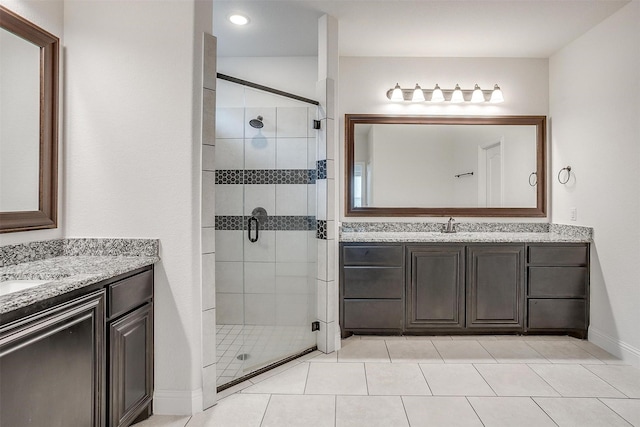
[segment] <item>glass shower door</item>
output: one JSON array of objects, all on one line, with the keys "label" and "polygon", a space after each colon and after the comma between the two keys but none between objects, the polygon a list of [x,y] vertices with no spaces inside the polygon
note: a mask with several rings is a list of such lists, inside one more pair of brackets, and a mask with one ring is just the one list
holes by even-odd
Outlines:
[{"label": "glass shower door", "polygon": [[[315,135],[311,125],[316,113],[316,107],[260,91],[219,80],[218,87],[216,158],[217,173],[216,190],[216,280],[217,316],[218,382],[219,386],[314,346],[316,339],[310,323],[316,319],[315,159],[316,155]],[[227,132],[219,127],[234,129]]]}]

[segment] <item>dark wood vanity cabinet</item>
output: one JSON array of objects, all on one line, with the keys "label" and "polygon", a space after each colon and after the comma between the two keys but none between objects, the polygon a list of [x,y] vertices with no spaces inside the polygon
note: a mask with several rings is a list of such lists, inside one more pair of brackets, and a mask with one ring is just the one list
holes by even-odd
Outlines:
[{"label": "dark wood vanity cabinet", "polygon": [[53,306],[0,326],[0,426],[83,426],[102,427],[128,426],[151,415],[153,384],[153,268],[149,266],[88,287],[87,293],[70,296],[62,302],[57,298]]},{"label": "dark wood vanity cabinet", "polygon": [[134,422],[144,419],[151,415],[151,404],[153,388],[153,272],[149,270],[108,286],[108,353],[109,357],[108,372],[109,384],[108,397],[109,401],[108,426],[113,427],[128,426]]},{"label": "dark wood vanity cabinet", "polygon": [[406,251],[407,256],[406,299],[406,330],[416,330],[432,328],[444,330],[462,330],[465,326],[465,245],[440,246],[418,245],[416,246],[407,246]]},{"label": "dark wood vanity cabinet", "polygon": [[556,244],[536,245],[532,244],[527,247],[527,304],[528,308],[527,331],[540,332],[568,331],[582,338],[586,337],[589,308],[588,304],[589,284],[589,246],[585,244]]},{"label": "dark wood vanity cabinet", "polygon": [[581,337],[585,337],[588,324],[588,258],[589,245],[585,243],[490,243],[447,244],[435,243],[340,243],[340,321],[343,337],[353,333],[410,334],[537,333],[568,333]]},{"label": "dark wood vanity cabinet", "polygon": [[33,315],[0,328],[0,426],[104,426],[105,346],[104,332],[105,320],[105,291],[100,290]]},{"label": "dark wood vanity cabinet", "polygon": [[467,249],[467,281],[466,292],[467,296],[466,325],[468,329],[475,329],[513,331],[517,332],[522,331],[524,324],[524,244],[494,244],[492,245],[470,245]]}]

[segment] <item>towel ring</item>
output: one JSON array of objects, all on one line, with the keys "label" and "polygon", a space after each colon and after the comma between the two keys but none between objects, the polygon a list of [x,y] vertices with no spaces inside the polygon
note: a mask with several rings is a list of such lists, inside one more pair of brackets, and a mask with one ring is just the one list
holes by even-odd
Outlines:
[{"label": "towel ring", "polygon": [[[532,172],[529,176],[529,185],[533,187],[535,187],[537,184],[537,172]],[[532,182],[532,176],[535,176],[533,184]]]},{"label": "towel ring", "polygon": [[[565,184],[570,180],[571,174],[571,166],[567,166],[567,167],[561,169],[558,174],[558,180],[560,183],[564,185]],[[561,172],[566,170],[567,172],[567,177],[565,181],[562,181],[560,177],[561,177]]]}]

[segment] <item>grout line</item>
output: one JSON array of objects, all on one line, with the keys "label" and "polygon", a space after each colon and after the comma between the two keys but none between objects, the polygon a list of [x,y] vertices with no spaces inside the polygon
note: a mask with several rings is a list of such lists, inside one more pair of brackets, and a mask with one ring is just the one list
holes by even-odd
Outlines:
[{"label": "grout line", "polygon": [[469,405],[472,409],[483,426],[485,426],[485,424],[483,420],[481,418],[477,412],[475,408],[469,400],[469,398],[468,396],[464,396],[464,397]]},{"label": "grout line", "polygon": [[338,396],[336,395],[334,395],[334,427],[337,427],[337,400]]},{"label": "grout line", "polygon": [[424,372],[421,367],[420,363],[417,364],[417,365],[425,381],[430,392],[433,397],[434,395],[433,390],[432,390],[424,373]]},{"label": "grout line", "polygon": [[533,397],[529,397],[534,403],[536,405],[547,415],[556,426],[559,426],[556,422],[551,416],[549,413],[547,413]]},{"label": "grout line", "polygon": [[264,422],[264,420],[269,406],[272,396],[270,393],[269,398],[269,399],[266,406],[265,407],[263,415],[260,422],[260,425],[261,427]]},{"label": "grout line", "polygon": [[307,362],[303,362],[303,363],[307,363],[308,367],[307,370],[307,374],[305,378],[305,385],[303,389],[303,395],[306,395],[306,391],[311,368],[311,363]]},{"label": "grout line", "polygon": [[[487,380],[481,373],[473,363],[471,364],[475,370],[485,382],[493,392],[495,396],[499,396],[498,394],[493,388]],[[506,397],[508,396],[504,396],[502,397]]]},{"label": "grout line", "polygon": [[408,425],[409,426],[411,426],[411,424],[406,408],[405,403],[403,399],[403,396],[399,396],[402,404],[406,419],[407,419]]},{"label": "grout line", "polygon": [[604,399],[602,398],[595,398],[603,404],[613,412],[630,425],[633,426],[633,424],[623,416],[601,399]]},{"label": "grout line", "polygon": [[[556,389],[543,377],[537,372],[529,366],[531,364],[525,364],[529,369],[553,390],[561,397],[563,397],[562,393],[560,393],[560,391]],[[546,364],[539,364],[542,365],[548,365]]]},{"label": "grout line", "polygon": [[[620,390],[608,381],[601,377],[596,373],[587,368],[584,364],[580,364],[580,366],[581,366],[589,372],[613,388],[627,398],[631,398],[631,397],[622,391]],[[595,365],[598,366],[602,366],[600,365]],[[603,365],[606,366],[608,365]]]},{"label": "grout line", "polygon": [[366,369],[366,364],[365,362],[361,362],[363,365],[365,377],[365,383],[367,391],[367,395],[371,395],[369,394],[368,381]]}]

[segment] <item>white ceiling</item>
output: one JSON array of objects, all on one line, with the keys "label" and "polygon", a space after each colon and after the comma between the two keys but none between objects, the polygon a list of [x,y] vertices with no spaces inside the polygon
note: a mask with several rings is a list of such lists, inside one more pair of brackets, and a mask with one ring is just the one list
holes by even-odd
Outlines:
[{"label": "white ceiling", "polygon": [[[581,35],[626,4],[630,0],[502,0],[498,1],[426,0],[231,0],[214,0],[214,33],[218,38],[218,55],[226,56],[317,56],[317,19],[324,14],[332,15],[339,20],[339,48],[341,56],[408,56],[431,57],[523,57],[546,58]],[[226,18],[233,12],[240,12],[250,17],[251,22],[243,27],[233,26]]]}]

